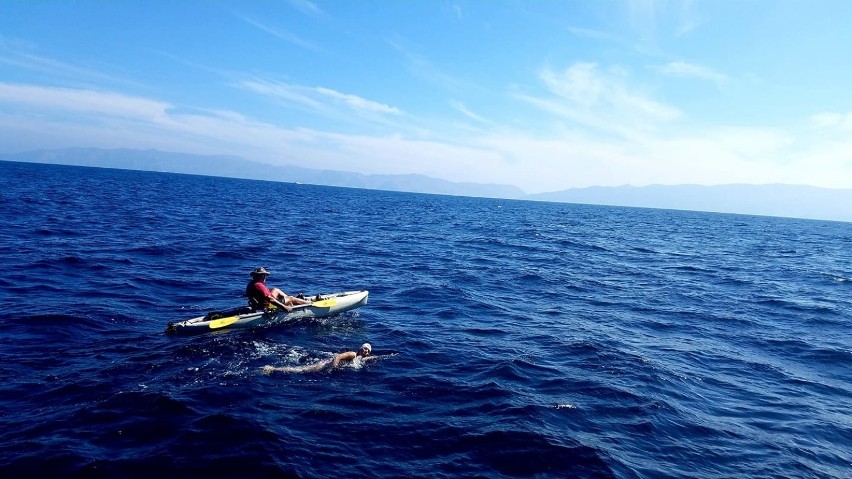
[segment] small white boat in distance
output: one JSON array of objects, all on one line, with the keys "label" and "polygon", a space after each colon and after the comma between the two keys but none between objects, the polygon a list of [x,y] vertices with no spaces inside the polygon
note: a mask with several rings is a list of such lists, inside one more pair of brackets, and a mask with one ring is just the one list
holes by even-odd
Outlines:
[{"label": "small white boat in distance", "polygon": [[166,334],[187,334],[207,332],[223,329],[250,328],[283,324],[306,318],[322,318],[359,308],[367,303],[369,292],[365,290],[316,295],[315,300],[310,304],[293,306],[290,312],[274,307],[264,310],[253,311],[249,306],[243,306],[221,311],[215,311],[202,316],[178,322],[169,322],[165,330]]}]

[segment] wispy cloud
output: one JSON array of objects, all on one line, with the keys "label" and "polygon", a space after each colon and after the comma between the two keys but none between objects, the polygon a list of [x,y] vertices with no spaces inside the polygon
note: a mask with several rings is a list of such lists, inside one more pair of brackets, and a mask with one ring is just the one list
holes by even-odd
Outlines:
[{"label": "wispy cloud", "polygon": [[628,19],[631,30],[636,35],[635,46],[636,49],[647,54],[659,54],[658,35],[658,27],[659,17],[662,6],[660,0],[628,0],[627,4],[628,10]]},{"label": "wispy cloud", "polygon": [[696,3],[691,0],[682,0],[681,2],[674,4],[676,9],[676,24],[674,33],[677,38],[691,33],[706,21],[700,15],[697,10]]},{"label": "wispy cloud", "polygon": [[325,15],[324,11],[319,8],[315,3],[308,0],[287,0],[287,3],[291,5],[295,9],[300,11],[306,14],[317,17]]},{"label": "wispy cloud", "polygon": [[697,14],[696,2],[692,0],[628,0],[625,4],[629,32],[624,34],[632,38],[633,46],[638,52],[648,55],[665,57],[669,56],[665,51],[665,41],[660,40],[672,36],[676,38],[689,35],[705,21]]},{"label": "wispy cloud", "polygon": [[545,67],[540,73],[541,79],[553,95],[549,98],[521,97],[538,107],[587,127],[603,132],[615,133],[627,137],[635,136],[643,131],[655,128],[659,123],[675,119],[681,116],[681,112],[675,108],[656,101],[631,86],[627,80],[627,72],[616,67],[603,72],[596,63],[577,63],[560,72]]},{"label": "wispy cloud", "polygon": [[[452,180],[517,184],[529,192],[553,191],[573,186],[694,182],[697,174],[705,184],[737,182],[808,182],[826,186],[848,186],[848,160],[852,145],[840,134],[827,146],[811,147],[808,138],[781,129],[725,128],[688,133],[677,129],[613,141],[574,128],[555,135],[490,127],[470,134],[462,142],[439,138],[421,141],[398,133],[386,135],[347,134],[298,128],[284,128],[233,112],[191,109],[158,100],[105,91],[0,83],[0,129],[6,136],[29,137],[31,142],[5,142],[25,147],[74,146],[157,148],[200,153],[233,154],[277,164],[300,164],[308,167],[377,173],[421,173],[444,178],[452,170]],[[607,131],[605,123],[621,121],[619,128],[630,130],[634,121],[661,122],[672,117],[664,107],[629,88],[623,75],[584,66],[570,74],[553,72],[553,98],[533,99],[571,119],[571,110],[579,110],[577,118]],[[263,87],[303,104],[332,105],[351,111],[359,109],[395,118],[395,108],[328,89],[268,84]],[[849,128],[852,113],[816,115],[814,122],[827,128]],[[470,117],[485,120],[458,101],[452,105]],[[16,110],[27,111],[26,115],[13,115]]]},{"label": "wispy cloud", "polygon": [[[256,153],[263,159],[273,157],[275,151],[286,151],[292,144],[310,140],[311,135],[299,130],[286,129],[247,118],[239,113],[185,108],[161,101],[106,91],[0,83],[0,111],[14,111],[17,107],[28,113],[18,116],[16,123],[10,123],[12,117],[0,114],[0,120],[7,131],[19,131],[34,137],[39,147],[44,147],[57,138],[64,138],[66,144],[61,146],[141,147],[175,148],[198,152],[239,154]],[[45,132],[57,132],[49,135]]]},{"label": "wispy cloud", "polygon": [[448,91],[456,93],[466,90],[468,88],[468,84],[442,71],[432,62],[427,57],[413,52],[412,49],[405,45],[403,40],[399,38],[389,38],[386,41],[403,56],[407,64],[408,69],[412,75],[428,83]]},{"label": "wispy cloud", "polygon": [[707,67],[683,62],[672,62],[667,64],[656,67],[656,70],[666,75],[685,78],[695,78],[710,81],[719,85],[723,84],[728,82],[728,77]]},{"label": "wispy cloud", "polygon": [[488,125],[494,125],[493,122],[469,110],[465,105],[460,102],[456,101],[451,101],[451,105],[452,107],[466,116],[478,122]]},{"label": "wispy cloud", "polygon": [[606,31],[577,27],[568,27],[568,31],[576,36],[596,40],[620,44],[626,43],[623,39]]},{"label": "wispy cloud", "polygon": [[365,99],[356,95],[342,93],[329,88],[319,87],[309,87],[287,83],[262,80],[249,80],[242,83],[242,87],[253,92],[272,97],[287,103],[296,104],[322,114],[327,114],[338,110],[342,107],[351,112],[374,113],[386,115],[398,115],[402,113],[398,108],[381,103]]},{"label": "wispy cloud", "polygon": [[275,37],[297,46],[314,51],[323,51],[320,47],[298,36],[287,30],[270,26],[250,17],[244,16],[239,16],[242,20],[256,28]]},{"label": "wispy cloud", "polygon": [[6,83],[0,83],[0,102],[23,105],[56,111],[88,113],[94,113],[111,116],[156,118],[160,116],[171,106],[167,103],[110,92],[78,89],[47,87]]},{"label": "wispy cloud", "polygon": [[848,113],[843,113],[825,112],[812,116],[810,120],[812,125],[821,129],[837,129],[841,130],[852,131],[852,112]]},{"label": "wispy cloud", "polygon": [[139,86],[137,82],[124,78],[104,73],[97,70],[53,59],[37,53],[36,47],[28,42],[7,37],[0,36],[0,64],[5,64],[13,67],[31,71],[57,78],[62,78],[77,84],[96,83],[105,83],[128,86]]},{"label": "wispy cloud", "polygon": [[456,19],[460,19],[463,18],[463,11],[461,5],[457,4],[458,3],[454,3],[446,7],[453,15]]},{"label": "wispy cloud", "polygon": [[[275,164],[295,164],[322,169],[355,170],[370,173],[422,173],[441,176],[443,172],[463,165],[470,172],[469,182],[476,179],[476,166],[497,160],[492,153],[438,141],[411,140],[399,134],[376,136],[318,131],[304,128],[284,128],[270,123],[257,121],[234,112],[189,109],[165,102],[110,92],[0,83],[0,130],[9,135],[29,137],[29,141],[5,141],[5,145],[19,144],[21,149],[69,146],[155,148],[201,153],[232,154]],[[278,84],[277,93],[306,103],[328,101],[345,105],[349,108],[398,115],[397,109],[327,89],[288,88]],[[18,106],[29,114],[16,117],[5,114]]]},{"label": "wispy cloud", "polygon": [[341,93],[331,89],[320,87],[316,87],[311,90],[324,97],[346,105],[355,110],[397,115],[402,112],[395,107],[365,99],[355,95]]}]

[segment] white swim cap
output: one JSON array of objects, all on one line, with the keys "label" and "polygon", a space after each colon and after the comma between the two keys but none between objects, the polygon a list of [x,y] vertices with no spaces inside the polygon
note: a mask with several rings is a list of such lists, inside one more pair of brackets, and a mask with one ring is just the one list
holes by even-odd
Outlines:
[{"label": "white swim cap", "polygon": [[368,352],[371,352],[372,349],[370,344],[369,343],[365,343],[361,346],[362,350],[364,348],[366,348]]}]

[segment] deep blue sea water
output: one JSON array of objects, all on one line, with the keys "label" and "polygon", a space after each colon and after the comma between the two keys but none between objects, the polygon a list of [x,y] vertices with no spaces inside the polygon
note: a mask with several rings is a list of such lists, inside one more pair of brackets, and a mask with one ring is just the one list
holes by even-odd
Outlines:
[{"label": "deep blue sea water", "polygon": [[[368,477],[847,478],[852,476],[852,224],[734,215],[423,195],[156,173],[0,162],[0,477],[187,478]],[[295,294],[370,289],[369,304],[341,316],[267,329],[177,336],[162,333],[167,323],[238,304],[250,270],[261,265],[274,272],[268,283]],[[309,363],[367,342],[383,357],[362,367],[303,374],[261,374],[261,366]]]}]

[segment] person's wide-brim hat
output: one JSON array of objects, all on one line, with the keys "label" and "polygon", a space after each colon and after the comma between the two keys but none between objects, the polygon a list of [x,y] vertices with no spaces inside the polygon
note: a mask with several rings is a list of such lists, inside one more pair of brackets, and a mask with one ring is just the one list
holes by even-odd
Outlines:
[{"label": "person's wide-brim hat", "polygon": [[252,276],[256,276],[265,275],[269,276],[271,274],[263,267],[259,267],[254,269],[251,273]]}]

